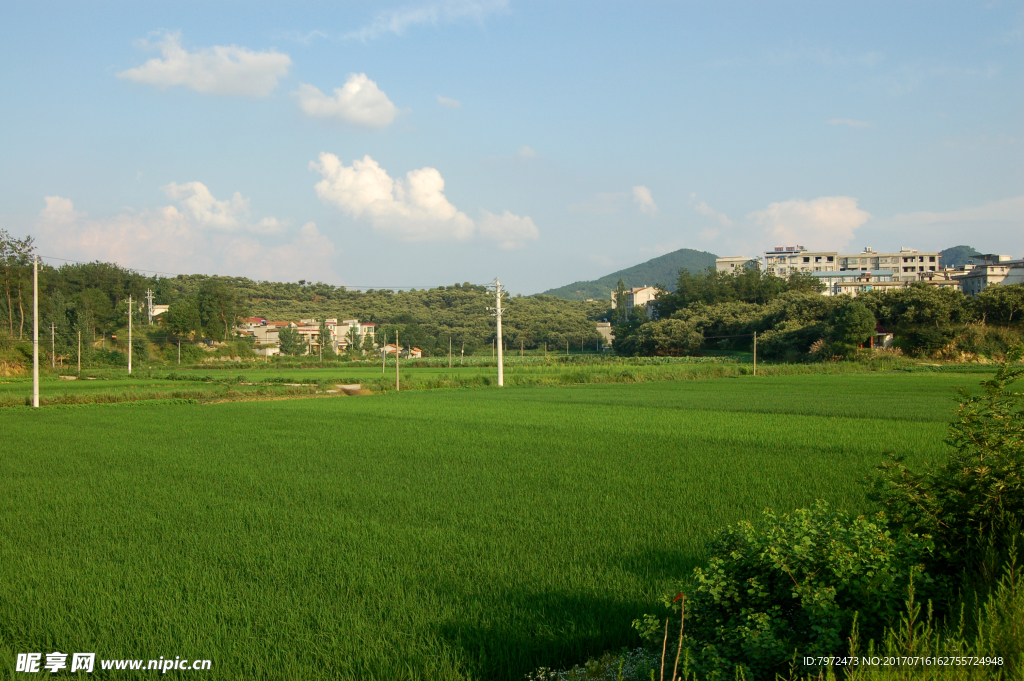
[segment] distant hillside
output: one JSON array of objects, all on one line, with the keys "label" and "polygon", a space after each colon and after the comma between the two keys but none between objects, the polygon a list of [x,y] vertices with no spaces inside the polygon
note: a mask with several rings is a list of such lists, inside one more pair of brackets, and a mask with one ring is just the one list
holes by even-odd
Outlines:
[{"label": "distant hillside", "polygon": [[686,269],[694,273],[714,266],[717,256],[711,253],[689,249],[680,249],[626,269],[621,270],[592,281],[581,281],[543,292],[544,294],[571,300],[608,300],[620,277],[627,287],[661,284],[667,287],[670,291],[674,290],[680,269]]},{"label": "distant hillside", "polygon": [[972,247],[964,245],[959,245],[940,251],[942,266],[954,266],[959,268],[968,263],[968,257],[976,255],[981,255],[981,253]]}]

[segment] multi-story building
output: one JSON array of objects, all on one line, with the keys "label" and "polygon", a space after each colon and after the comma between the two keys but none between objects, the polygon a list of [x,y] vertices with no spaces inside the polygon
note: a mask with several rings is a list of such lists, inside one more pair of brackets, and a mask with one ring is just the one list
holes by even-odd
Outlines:
[{"label": "multi-story building", "polygon": [[1013,260],[1009,255],[986,254],[972,257],[972,263],[968,264],[963,271],[953,275],[959,282],[962,290],[966,295],[976,296],[986,287],[994,284],[1007,285],[1024,283],[1024,259]]},{"label": "multi-story building", "polygon": [[[655,299],[658,291],[655,287],[647,286],[626,289],[625,294],[625,307],[630,314],[635,306],[646,305]],[[617,307],[616,294],[613,290],[611,296],[611,301],[613,310]],[[651,313],[651,308],[648,308],[648,317]]]},{"label": "multi-story building", "polygon": [[848,293],[855,295],[859,292],[869,290],[884,282],[893,282],[892,273],[888,270],[871,270],[869,271],[821,271],[811,272],[810,275],[825,285],[825,289],[822,291],[823,295],[830,296]]},{"label": "multi-story building", "polygon": [[719,272],[734,273],[740,271],[745,268],[760,268],[760,259],[746,256],[728,256],[716,259],[716,270]]},{"label": "multi-story building", "polygon": [[868,246],[861,253],[856,254],[839,256],[839,269],[845,271],[868,271],[887,270],[892,273],[894,281],[918,281],[923,280],[926,273],[941,271],[941,255],[937,252],[919,252],[913,249],[903,248],[898,252],[882,253],[877,252]]},{"label": "multi-story building", "polygon": [[829,272],[838,270],[838,252],[810,252],[803,246],[781,246],[765,252],[763,261],[765,273],[785,278],[797,273]]}]

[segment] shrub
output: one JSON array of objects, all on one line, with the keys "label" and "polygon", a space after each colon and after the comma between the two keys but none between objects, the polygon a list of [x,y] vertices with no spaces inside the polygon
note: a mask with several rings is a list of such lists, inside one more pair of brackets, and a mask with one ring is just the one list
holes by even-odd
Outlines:
[{"label": "shrub", "polygon": [[[852,518],[820,501],[811,509],[802,509],[779,517],[767,510],[761,527],[747,521],[725,528],[709,545],[710,558],[706,568],[697,568],[686,588],[686,644],[692,656],[692,665],[700,674],[732,674],[737,665],[756,678],[767,678],[786,669],[794,654],[816,656],[840,655],[856,617],[862,630],[879,634],[899,613],[910,578],[928,593],[937,593],[938,582],[924,571],[923,562],[933,549],[931,539],[913,534],[892,535],[885,515]],[[661,641],[661,622],[649,615],[633,624],[646,638]]]},{"label": "shrub", "polygon": [[983,394],[974,396],[961,389],[959,407],[950,428],[948,442],[954,450],[939,467],[918,472],[908,469],[900,458],[893,458],[880,466],[869,480],[872,498],[888,511],[894,523],[909,531],[929,533],[936,538],[944,562],[951,567],[960,567],[995,541],[997,549],[1024,524],[1024,394],[1008,390],[1024,373],[1024,367],[1014,365],[1024,354],[1024,345],[1019,345],[1010,351],[993,378],[982,382]]}]

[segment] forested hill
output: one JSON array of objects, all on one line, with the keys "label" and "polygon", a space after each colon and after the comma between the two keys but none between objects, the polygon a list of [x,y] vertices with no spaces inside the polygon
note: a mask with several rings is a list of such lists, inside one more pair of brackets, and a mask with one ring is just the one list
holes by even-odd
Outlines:
[{"label": "forested hill", "polygon": [[716,255],[707,252],[684,248],[658,257],[632,267],[621,270],[592,281],[580,281],[561,287],[545,291],[544,294],[571,300],[608,300],[620,277],[627,287],[662,284],[670,291],[674,290],[679,271],[684,268],[694,274],[715,265]]},{"label": "forested hill", "polygon": [[941,259],[941,265],[947,267],[952,266],[960,268],[967,264],[971,256],[980,255],[982,254],[971,246],[963,245],[959,245],[940,251]]}]

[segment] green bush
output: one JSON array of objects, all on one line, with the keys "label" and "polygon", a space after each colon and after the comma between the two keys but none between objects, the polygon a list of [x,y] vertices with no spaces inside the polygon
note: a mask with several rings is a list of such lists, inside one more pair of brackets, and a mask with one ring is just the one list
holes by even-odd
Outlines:
[{"label": "green bush", "polygon": [[1010,386],[1024,375],[1024,366],[1014,365],[1024,354],[1024,345],[1019,345],[1010,351],[993,378],[982,382],[983,394],[974,396],[961,389],[961,400],[947,441],[955,450],[937,467],[918,472],[908,469],[900,458],[893,458],[879,467],[869,482],[872,488],[871,497],[888,511],[894,523],[907,531],[927,533],[935,537],[944,563],[954,569],[965,567],[994,542],[997,552],[1003,552],[1006,538],[1013,537],[1024,524],[1024,394],[1011,391]]},{"label": "green bush", "polygon": [[[690,651],[692,668],[699,673],[732,675],[738,665],[751,678],[769,678],[787,668],[794,655],[825,656],[841,654],[855,618],[862,630],[880,635],[886,625],[898,616],[911,579],[928,594],[938,594],[942,583],[925,572],[923,564],[933,548],[930,538],[912,534],[892,535],[885,515],[851,518],[819,501],[813,509],[802,509],[780,517],[766,510],[761,526],[745,521],[725,528],[709,545],[710,558],[706,568],[697,568],[684,590],[686,594],[686,646]],[[633,624],[647,638],[661,642],[661,621],[649,615]]]}]

